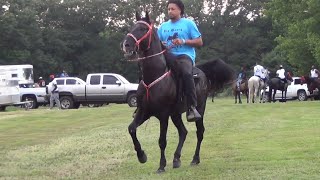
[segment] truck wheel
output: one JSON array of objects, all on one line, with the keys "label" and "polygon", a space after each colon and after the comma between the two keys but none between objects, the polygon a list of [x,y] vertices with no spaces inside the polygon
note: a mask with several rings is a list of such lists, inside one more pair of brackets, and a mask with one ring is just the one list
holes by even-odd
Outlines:
[{"label": "truck wheel", "polygon": [[73,99],[69,96],[64,96],[60,97],[61,110],[62,109],[70,109],[74,108],[74,103]]},{"label": "truck wheel", "polygon": [[33,97],[26,97],[22,100],[25,101],[29,101],[29,102],[24,104],[24,108],[29,109],[34,109],[38,108],[37,102],[35,98]]},{"label": "truck wheel", "polygon": [[127,102],[130,107],[137,107],[137,99],[136,94],[130,94],[128,97]]},{"label": "truck wheel", "polygon": [[305,91],[302,90],[297,93],[298,99],[300,101],[306,101],[307,100],[307,96]]}]

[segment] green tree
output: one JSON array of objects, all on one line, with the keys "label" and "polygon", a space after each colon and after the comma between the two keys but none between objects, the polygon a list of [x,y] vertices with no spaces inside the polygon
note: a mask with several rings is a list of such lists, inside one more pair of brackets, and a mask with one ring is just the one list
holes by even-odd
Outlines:
[{"label": "green tree", "polygon": [[320,36],[319,32],[320,24],[320,5],[319,1],[315,0],[274,0],[269,3],[267,13],[272,19],[274,30],[279,33],[279,34],[276,40],[278,42],[277,51],[281,51],[285,56],[287,60],[296,70],[298,74],[307,73],[310,69],[312,64],[320,65]]}]

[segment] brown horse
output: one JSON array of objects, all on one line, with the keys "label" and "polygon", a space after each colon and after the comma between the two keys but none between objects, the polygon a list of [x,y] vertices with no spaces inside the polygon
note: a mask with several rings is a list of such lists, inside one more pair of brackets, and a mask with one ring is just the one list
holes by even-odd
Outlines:
[{"label": "brown horse", "polygon": [[312,92],[316,89],[320,90],[320,79],[318,78],[312,78],[307,75],[303,76],[301,78],[301,84],[302,84],[306,83],[308,88],[308,91],[312,94],[314,93]]},{"label": "brown horse", "polygon": [[248,86],[248,81],[245,79],[244,81],[243,79],[240,85],[238,90],[237,85],[235,82],[232,87],[233,93],[235,97],[235,104],[237,104],[237,99],[239,99],[239,104],[242,104],[241,97],[241,93],[245,95],[246,95],[247,101],[247,103],[249,103],[248,94],[249,91]]}]

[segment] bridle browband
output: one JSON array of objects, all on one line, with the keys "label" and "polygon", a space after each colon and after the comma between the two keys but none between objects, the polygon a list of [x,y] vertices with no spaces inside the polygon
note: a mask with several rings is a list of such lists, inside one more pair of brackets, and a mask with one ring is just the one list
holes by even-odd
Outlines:
[{"label": "bridle browband", "polygon": [[[138,39],[131,33],[129,33],[126,35],[134,39],[135,40],[135,44],[138,48],[139,51],[140,49],[140,43],[149,36],[149,40],[148,47],[146,50],[150,49],[151,45],[152,38],[153,24],[151,24],[151,25],[144,21],[137,21],[136,24],[142,24],[146,25],[149,28],[146,34],[144,35],[139,39]],[[166,50],[165,48],[164,50],[160,52],[149,56],[141,57],[138,58],[133,60],[127,60],[130,61],[138,61],[152,57],[157,56],[163,54]]]}]

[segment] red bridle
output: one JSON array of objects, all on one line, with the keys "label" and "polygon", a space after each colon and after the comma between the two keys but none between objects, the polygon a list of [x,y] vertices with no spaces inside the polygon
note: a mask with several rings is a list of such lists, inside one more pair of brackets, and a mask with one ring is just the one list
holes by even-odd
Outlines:
[{"label": "red bridle", "polygon": [[153,24],[149,25],[147,22],[141,21],[137,21],[136,24],[140,23],[146,25],[149,29],[147,33],[139,39],[136,38],[133,34],[129,33],[126,35],[132,37],[135,41],[136,43],[135,44],[138,48],[139,51],[140,49],[140,43],[149,36],[149,41],[147,50],[148,48],[149,50],[151,43],[152,34],[153,28]]}]

